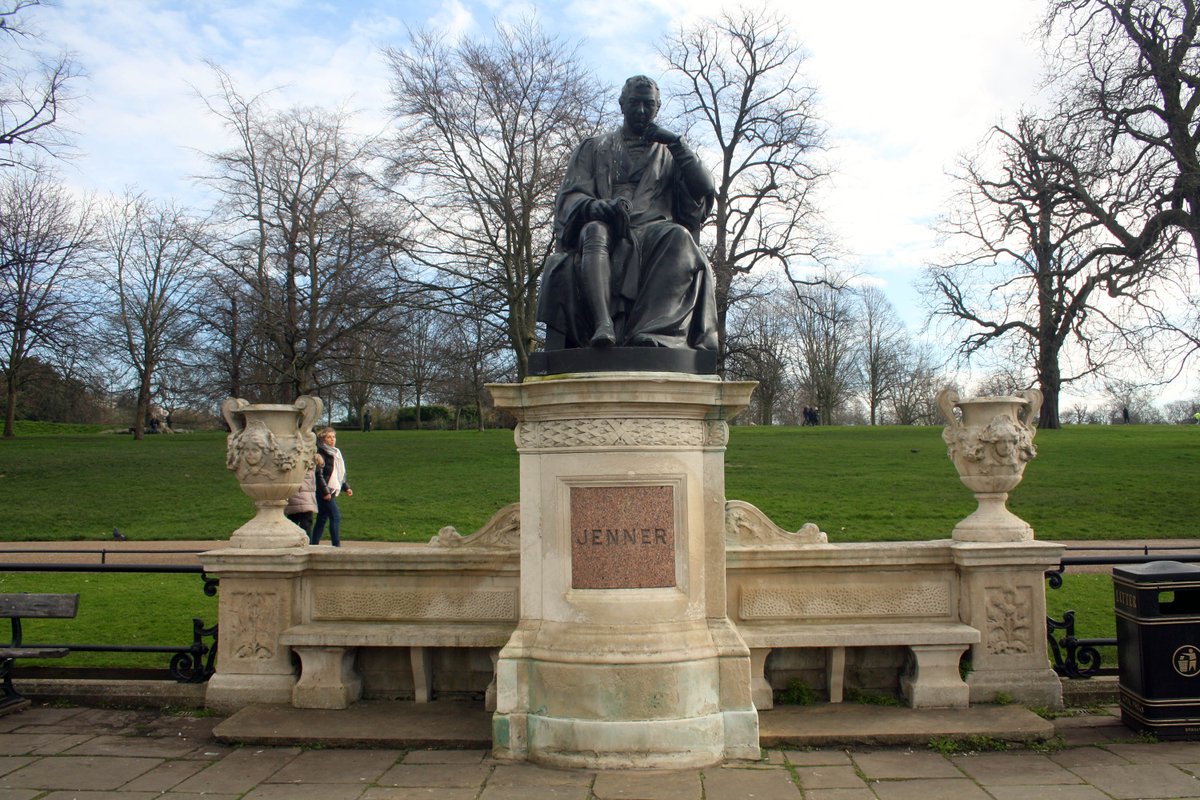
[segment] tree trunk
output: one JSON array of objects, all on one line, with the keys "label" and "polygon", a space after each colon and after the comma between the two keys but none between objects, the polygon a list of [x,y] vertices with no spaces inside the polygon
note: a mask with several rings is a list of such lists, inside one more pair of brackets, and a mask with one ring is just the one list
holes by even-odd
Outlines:
[{"label": "tree trunk", "polygon": [[1048,429],[1057,429],[1061,428],[1059,412],[1061,381],[1061,375],[1058,363],[1057,350],[1052,343],[1042,342],[1039,349],[1038,381],[1043,398],[1037,427]]},{"label": "tree trunk", "polygon": [[8,377],[6,390],[7,402],[3,438],[14,438],[15,434],[15,406],[17,395],[15,377],[11,375]]},{"label": "tree trunk", "polygon": [[143,375],[139,385],[134,426],[133,431],[134,440],[139,441],[144,439],[146,418],[149,413],[150,403],[149,372]]}]

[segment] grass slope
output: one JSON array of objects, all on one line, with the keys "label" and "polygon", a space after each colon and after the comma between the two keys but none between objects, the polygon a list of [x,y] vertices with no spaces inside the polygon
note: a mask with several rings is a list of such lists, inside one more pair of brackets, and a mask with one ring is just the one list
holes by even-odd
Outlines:
[{"label": "grass slope", "polygon": [[[132,540],[223,539],[253,515],[253,507],[224,466],[225,436],[215,433],[148,437],[139,443],[126,436],[81,433],[26,436],[0,442],[0,494],[6,511],[0,540],[106,540],[116,525]],[[972,496],[959,480],[936,427],[850,427],[794,428],[735,427],[726,454],[726,496],[756,504],[781,526],[793,530],[811,520],[837,541],[923,540],[948,537],[955,523],[975,508]],[[1010,508],[1047,540],[1195,537],[1193,518],[1200,496],[1200,426],[1088,426],[1038,432],[1038,454],[1010,499]],[[341,501],[346,539],[423,541],[448,524],[470,534],[502,506],[519,499],[518,458],[510,431],[376,431],[339,433],[355,495]]]}]

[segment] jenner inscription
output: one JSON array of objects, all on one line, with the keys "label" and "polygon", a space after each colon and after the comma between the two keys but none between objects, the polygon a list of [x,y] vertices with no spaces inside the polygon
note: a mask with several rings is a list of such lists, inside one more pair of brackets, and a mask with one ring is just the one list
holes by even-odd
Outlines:
[{"label": "jenner inscription", "polygon": [[654,588],[675,587],[675,538],[674,491],[672,485],[658,486],[626,486],[570,487],[570,510],[572,566],[572,587],[576,589]]}]

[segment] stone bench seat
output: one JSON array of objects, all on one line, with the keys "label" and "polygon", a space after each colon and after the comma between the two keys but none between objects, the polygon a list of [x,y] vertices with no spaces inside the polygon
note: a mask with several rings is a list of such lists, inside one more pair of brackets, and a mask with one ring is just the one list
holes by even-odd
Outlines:
[{"label": "stone bench seat", "polygon": [[[288,628],[281,635],[280,642],[295,651],[301,660],[301,674],[293,689],[292,702],[295,707],[345,709],[362,695],[362,680],[356,672],[354,663],[358,647],[408,648],[413,673],[414,701],[428,703],[432,696],[431,649],[439,647],[485,648],[490,650],[494,666],[499,651],[507,642],[516,625],[515,621],[491,623],[438,620],[427,623],[397,622],[310,622]],[[487,706],[492,711],[495,703],[495,675],[487,690]]]},{"label": "stone bench seat", "polygon": [[908,646],[913,658],[913,668],[901,680],[901,691],[912,708],[963,707],[969,706],[969,688],[960,676],[959,663],[966,646],[980,642],[980,631],[968,625],[948,622],[872,622],[868,623],[799,623],[739,624],[738,630],[751,652],[752,694],[756,708],[763,710],[773,708],[773,694],[765,673],[766,660],[772,650],[780,648],[820,648],[826,650],[827,686],[830,703],[843,702],[845,651],[847,647]]}]

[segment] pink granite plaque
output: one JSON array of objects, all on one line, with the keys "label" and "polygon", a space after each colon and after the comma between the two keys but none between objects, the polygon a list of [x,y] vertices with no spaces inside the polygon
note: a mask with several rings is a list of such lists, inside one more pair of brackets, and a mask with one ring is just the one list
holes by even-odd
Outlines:
[{"label": "pink granite plaque", "polygon": [[624,486],[570,487],[570,515],[572,552],[572,587],[576,589],[652,588],[676,586],[674,492],[672,485],[658,486]]}]

